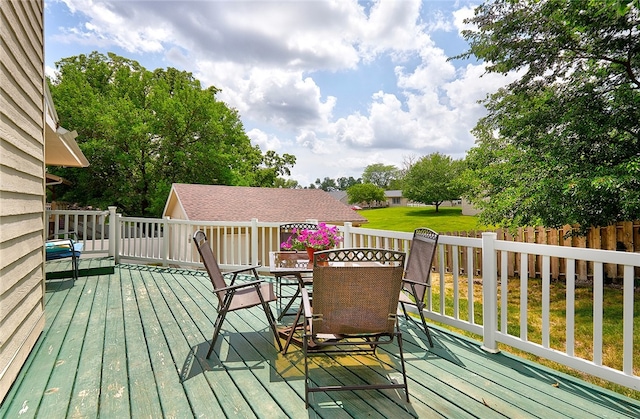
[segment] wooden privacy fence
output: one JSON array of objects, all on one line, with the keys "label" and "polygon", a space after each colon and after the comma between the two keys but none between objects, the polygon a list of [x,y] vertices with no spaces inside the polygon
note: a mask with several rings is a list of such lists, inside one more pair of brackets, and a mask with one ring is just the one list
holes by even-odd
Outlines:
[{"label": "wooden privacy fence", "polygon": [[[640,221],[622,222],[606,227],[590,228],[586,236],[578,237],[564,237],[573,230],[568,224],[561,229],[553,229],[542,227],[519,228],[514,235],[504,229],[495,230],[498,240],[597,249],[636,252],[640,259]],[[551,278],[556,279],[566,279],[566,259],[551,257]],[[593,275],[593,263],[585,261],[576,261],[576,279],[583,280],[590,280]],[[507,268],[509,277],[519,276],[521,262],[520,255],[516,253],[507,253]],[[528,255],[528,264],[529,278],[539,278],[542,261],[542,257],[538,255]],[[604,270],[605,278],[612,281],[623,277],[622,267],[614,264],[604,264]],[[480,276],[482,272],[481,248],[475,248],[473,252],[474,276]],[[453,269],[453,246],[445,245],[445,271],[450,273]],[[468,254],[466,248],[457,247],[458,264],[463,274],[467,263]],[[468,232],[444,232],[440,234],[451,236],[480,238],[483,231],[472,231]],[[640,278],[640,268],[635,268],[635,278]],[[503,256],[498,253],[498,261]],[[499,262],[498,267],[502,266]]]}]

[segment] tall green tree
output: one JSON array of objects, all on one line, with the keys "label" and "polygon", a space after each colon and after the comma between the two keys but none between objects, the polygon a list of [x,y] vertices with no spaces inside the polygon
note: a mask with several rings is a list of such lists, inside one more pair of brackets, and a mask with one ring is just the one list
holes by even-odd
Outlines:
[{"label": "tall green tree", "polygon": [[345,191],[350,187],[356,184],[361,183],[362,183],[362,179],[356,179],[351,176],[347,177],[341,177],[336,180],[337,184],[339,190]]},{"label": "tall green tree", "polygon": [[118,205],[126,215],[159,216],[164,205],[171,185],[176,182],[256,186],[275,186],[275,179],[295,163],[295,157],[287,155],[281,157],[271,151],[263,155],[257,146],[253,146],[245,132],[237,112],[216,99],[217,88],[213,87],[204,89],[191,74],[171,68],[148,71],[135,61],[111,54],[94,53],[64,59],[56,63],[58,74],[51,82],[51,90],[62,125],[78,131],[78,143],[90,162],[90,167],[79,169],[51,169],[56,173],[72,181],[73,185],[60,199],[104,208],[108,205]]},{"label": "tall green tree", "polygon": [[352,186],[347,189],[348,202],[352,204],[366,203],[370,207],[372,203],[385,201],[384,189],[371,183],[360,183]]},{"label": "tall green tree", "polygon": [[316,188],[319,189],[329,192],[338,190],[338,187],[335,180],[331,178],[327,177],[325,177],[322,181],[318,178],[316,179],[315,184]]},{"label": "tall green tree", "polygon": [[392,165],[385,165],[381,163],[376,163],[367,166],[363,172],[362,181],[364,183],[371,183],[383,189],[388,189],[392,181],[397,178],[398,172],[398,168]]},{"label": "tall green tree", "polygon": [[603,226],[622,220],[640,219],[640,12],[637,2],[610,0],[556,0],[526,1],[497,0],[486,2],[475,10],[475,16],[465,21],[477,28],[462,32],[471,48],[457,58],[467,58],[473,55],[486,61],[489,73],[520,72],[520,78],[484,101],[489,114],[479,121],[474,130],[478,141],[467,157],[471,172],[466,174],[471,200],[483,210],[481,216],[483,223],[509,226],[540,225],[559,227],[565,224],[579,224],[583,230],[592,225]]},{"label": "tall green tree", "polygon": [[413,201],[428,204],[434,205],[437,213],[439,210],[439,206],[445,201],[458,199],[461,197],[462,189],[458,179],[462,171],[463,165],[462,161],[453,159],[449,156],[438,153],[433,153],[422,158],[415,163],[407,172],[404,179],[404,183],[403,196]]}]

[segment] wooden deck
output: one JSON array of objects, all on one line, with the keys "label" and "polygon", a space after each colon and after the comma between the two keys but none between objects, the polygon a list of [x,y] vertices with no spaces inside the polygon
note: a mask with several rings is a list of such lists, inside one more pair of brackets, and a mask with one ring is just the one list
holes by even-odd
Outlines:
[{"label": "wooden deck", "polygon": [[[504,354],[491,355],[482,351],[477,342],[433,328],[435,348],[429,350],[423,333],[414,323],[402,321],[411,403],[406,403],[402,394],[392,391],[337,392],[313,394],[309,410],[304,407],[303,362],[300,349],[292,348],[287,355],[279,355],[262,313],[257,309],[229,315],[214,353],[209,361],[205,357],[212,331],[215,311],[209,280],[202,272],[131,265],[117,265],[113,274],[81,277],[73,284],[71,280],[47,281],[45,329],[18,378],[0,409],[1,418],[127,417],[174,418],[203,417],[246,417],[401,418],[464,417],[559,418],[640,417],[640,403],[529,362]],[[396,347],[390,347],[389,352],[381,351],[378,361],[363,357],[340,357],[335,360],[351,369],[341,368],[328,360],[314,358],[313,378],[321,381],[330,376],[343,382],[358,380],[358,376],[390,373]]]}]

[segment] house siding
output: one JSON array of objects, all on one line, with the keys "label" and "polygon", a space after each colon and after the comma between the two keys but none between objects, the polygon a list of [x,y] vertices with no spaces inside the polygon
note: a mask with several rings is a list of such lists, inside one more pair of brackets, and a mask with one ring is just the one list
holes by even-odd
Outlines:
[{"label": "house siding", "polygon": [[43,249],[45,204],[44,156],[44,63],[43,0],[19,1],[1,1],[0,3],[0,36],[1,40],[0,59],[0,279],[0,402],[3,400],[44,326],[44,253]]}]

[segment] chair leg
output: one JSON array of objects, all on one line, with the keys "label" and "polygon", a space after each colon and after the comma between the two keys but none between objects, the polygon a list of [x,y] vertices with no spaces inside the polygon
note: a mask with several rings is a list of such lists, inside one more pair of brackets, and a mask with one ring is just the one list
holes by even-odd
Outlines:
[{"label": "chair leg", "polygon": [[214,333],[213,335],[211,344],[206,358],[209,359],[214,347],[226,315],[226,311],[221,311],[218,315],[215,322],[214,327]]},{"label": "chair leg", "polygon": [[300,291],[297,287],[295,293],[291,298],[285,307],[281,312],[278,318],[278,321],[281,321],[291,307],[295,301],[300,295]]},{"label": "chair leg", "polygon": [[262,303],[263,309],[265,312],[266,316],[275,338],[280,352],[282,352],[283,348],[280,340],[276,325],[275,317],[269,306],[267,302],[263,301]]},{"label": "chair leg", "polygon": [[423,313],[423,309],[419,306],[418,309],[421,319],[424,330],[429,342],[430,347],[434,347],[433,342],[431,337],[430,332],[427,326],[425,318]]},{"label": "chair leg", "polygon": [[406,373],[404,356],[403,349],[402,334],[398,327],[397,332],[397,340],[399,349],[399,353],[401,361],[401,367],[403,379],[404,387],[406,395],[406,401],[410,403],[409,397],[407,377]]},{"label": "chair leg", "polygon": [[[428,328],[426,322],[423,312],[424,307],[420,306],[417,306],[418,312],[420,316],[421,320],[426,336],[427,336],[430,347],[434,347],[433,342]],[[411,319],[411,317],[409,316],[404,303],[401,302],[400,304],[404,313],[406,319]]]},{"label": "chair leg", "polygon": [[309,405],[309,379],[308,356],[308,341],[309,337],[307,334],[307,322],[305,317],[303,324],[304,329],[303,330],[303,351],[304,361],[305,383],[305,408],[308,409]]}]

